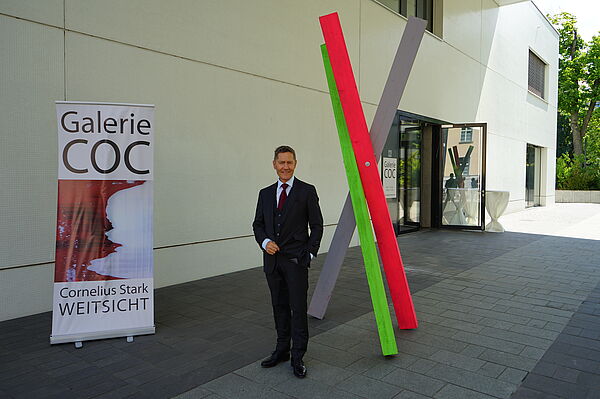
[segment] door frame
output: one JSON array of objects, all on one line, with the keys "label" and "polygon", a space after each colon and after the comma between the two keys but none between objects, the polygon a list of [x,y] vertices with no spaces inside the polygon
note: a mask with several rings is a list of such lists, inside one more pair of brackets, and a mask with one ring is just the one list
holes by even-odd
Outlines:
[{"label": "door frame", "polygon": [[[432,142],[434,146],[433,151],[432,183],[436,186],[436,190],[432,190],[431,202],[432,216],[432,227],[448,229],[469,230],[485,231],[485,209],[486,187],[486,167],[487,145],[487,123],[461,123],[457,124],[439,125],[437,129],[433,129],[433,133]],[[481,128],[481,157],[480,200],[479,218],[480,224],[476,226],[462,225],[446,225],[442,224],[442,220],[443,214],[442,210],[443,186],[443,169],[446,152],[442,153],[442,129],[447,128],[463,128],[466,127],[476,127]],[[436,191],[434,196],[433,191]]]}]

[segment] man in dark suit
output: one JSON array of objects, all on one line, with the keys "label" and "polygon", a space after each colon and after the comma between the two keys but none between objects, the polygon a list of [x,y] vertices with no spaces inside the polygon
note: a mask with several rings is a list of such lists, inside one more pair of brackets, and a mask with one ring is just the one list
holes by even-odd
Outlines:
[{"label": "man in dark suit", "polygon": [[300,378],[306,377],[306,368],[302,360],[307,348],[308,340],[307,298],[308,282],[308,271],[311,259],[317,255],[323,232],[323,220],[315,187],[299,180],[293,176],[297,163],[295,151],[289,146],[280,146],[275,150],[273,166],[278,176],[278,182],[260,190],[253,227],[255,239],[263,251],[264,270],[270,291],[277,334],[277,342],[275,350],[270,357],[262,361],[262,367],[271,367],[289,359],[291,350],[291,363],[294,375]]}]

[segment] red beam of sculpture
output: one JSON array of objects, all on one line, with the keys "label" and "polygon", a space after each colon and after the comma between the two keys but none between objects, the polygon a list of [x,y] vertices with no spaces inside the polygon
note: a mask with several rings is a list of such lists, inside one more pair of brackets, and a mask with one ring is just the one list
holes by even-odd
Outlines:
[{"label": "red beam of sculpture", "polygon": [[355,155],[359,171],[377,240],[399,327],[403,329],[416,328],[418,324],[395,234],[389,213],[374,153],[355,80],[337,12],[320,17],[320,22],[329,55],[343,110]]}]

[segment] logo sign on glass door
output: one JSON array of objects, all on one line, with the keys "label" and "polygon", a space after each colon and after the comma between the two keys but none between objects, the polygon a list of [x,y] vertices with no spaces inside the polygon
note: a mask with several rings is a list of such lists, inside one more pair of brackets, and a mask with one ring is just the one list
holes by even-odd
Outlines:
[{"label": "logo sign on glass door", "polygon": [[383,186],[386,198],[396,198],[397,184],[397,158],[391,158],[383,157]]}]

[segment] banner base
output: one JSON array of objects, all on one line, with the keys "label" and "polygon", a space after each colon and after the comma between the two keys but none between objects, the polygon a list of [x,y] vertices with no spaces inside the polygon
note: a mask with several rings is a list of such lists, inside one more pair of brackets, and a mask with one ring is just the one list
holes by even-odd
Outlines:
[{"label": "banner base", "polygon": [[75,334],[50,336],[50,344],[70,343],[78,341],[80,342],[94,340],[112,338],[126,337],[140,335],[147,335],[155,333],[155,326],[145,327],[130,329],[113,330],[107,331]]}]

